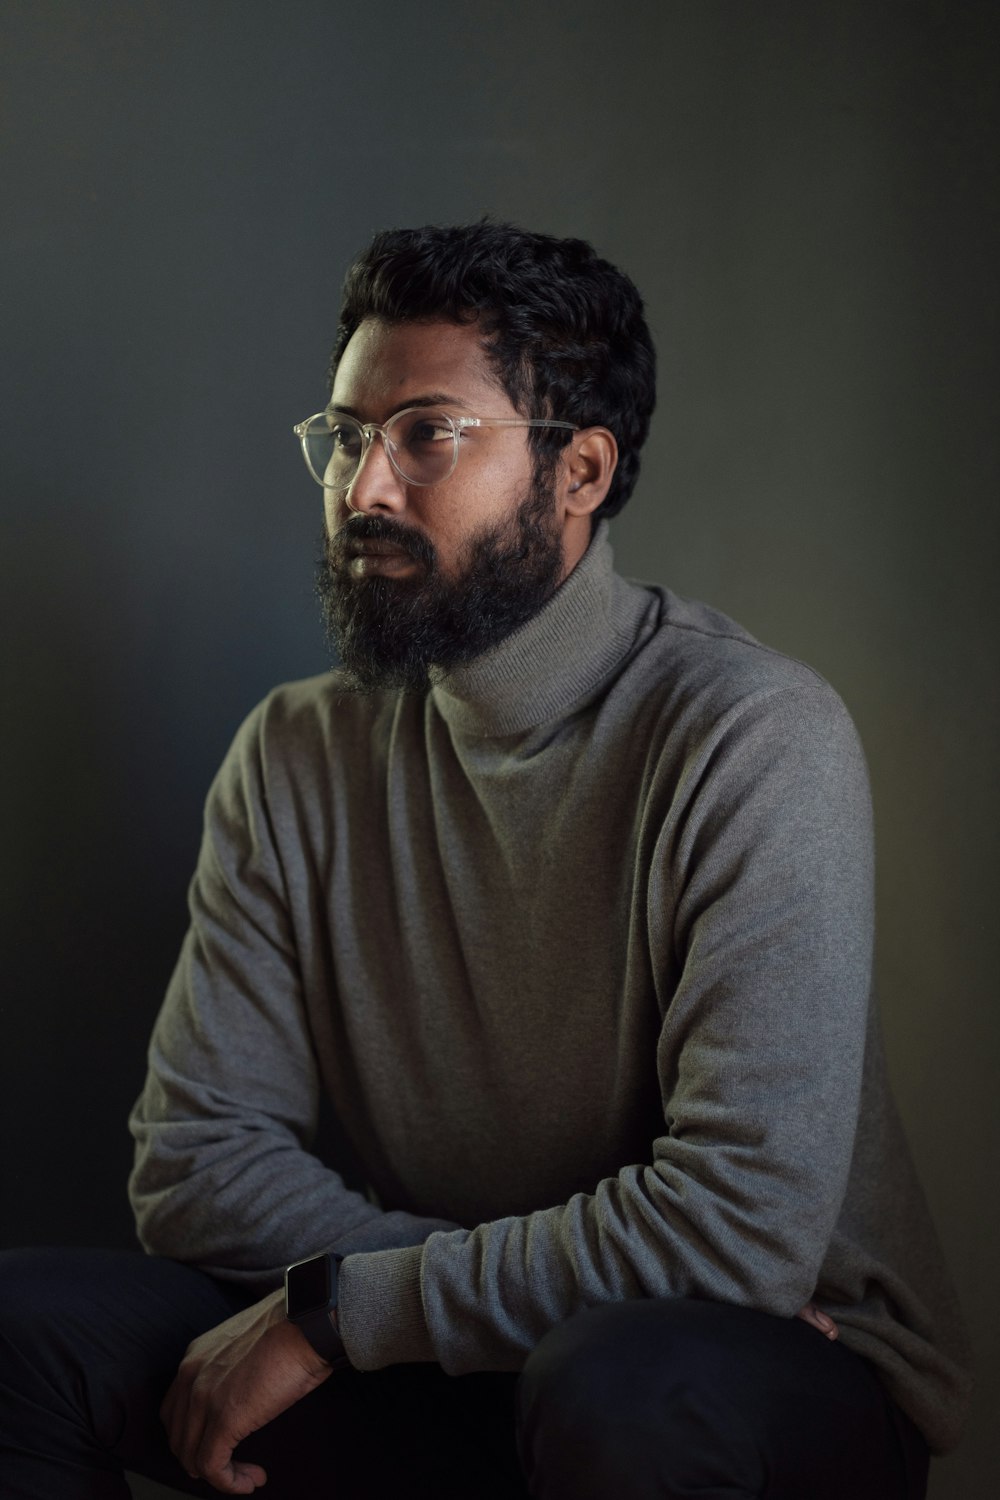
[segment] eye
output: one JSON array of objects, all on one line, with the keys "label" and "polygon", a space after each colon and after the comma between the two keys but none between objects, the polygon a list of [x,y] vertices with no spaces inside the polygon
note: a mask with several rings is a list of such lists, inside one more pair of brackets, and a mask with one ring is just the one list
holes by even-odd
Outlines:
[{"label": "eye", "polygon": [[342,422],[331,422],[329,429],[329,437],[334,450],[344,452],[356,452],[360,446],[360,430],[356,423],[340,421]]},{"label": "eye", "polygon": [[449,418],[441,413],[409,413],[400,425],[403,429],[399,438],[401,445],[409,448],[430,447],[443,442],[448,444],[453,440],[454,428]]}]

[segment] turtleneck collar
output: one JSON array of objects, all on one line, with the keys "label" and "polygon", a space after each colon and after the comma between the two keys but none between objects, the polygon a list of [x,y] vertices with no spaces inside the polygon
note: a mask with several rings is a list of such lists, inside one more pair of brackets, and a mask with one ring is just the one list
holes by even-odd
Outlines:
[{"label": "turtleneck collar", "polygon": [[649,593],[615,574],[607,521],[600,521],[583,558],[539,613],[490,651],[470,663],[440,676],[433,684],[431,697],[445,720],[457,732],[493,736],[520,733],[565,713],[570,706],[596,689],[633,645],[650,605]]}]

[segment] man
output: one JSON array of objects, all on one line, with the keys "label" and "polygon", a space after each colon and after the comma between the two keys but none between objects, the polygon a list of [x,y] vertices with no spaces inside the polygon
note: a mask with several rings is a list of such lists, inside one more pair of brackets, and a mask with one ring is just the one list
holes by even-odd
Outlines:
[{"label": "man", "polygon": [[148,1080],[132,1119],[137,1155],[130,1189],[146,1257],[79,1252],[7,1257],[6,1495],[123,1496],[123,1465],[199,1494],[366,1495],[601,1497],[744,1495],[819,1500],[910,1500],[925,1493],[927,1453],[955,1442],[967,1390],[960,1325],[887,1089],[871,997],[872,879],[868,790],[861,751],[841,702],[811,670],[765,649],[723,615],[614,573],[606,525],[633,490],[654,399],[654,354],[635,287],[587,246],[488,223],[380,235],[348,274],[327,407],[296,429],[325,503],[326,541],[318,588],[342,664],[338,672],[277,690],[244,723],[210,793],[185,945],[151,1043]]}]

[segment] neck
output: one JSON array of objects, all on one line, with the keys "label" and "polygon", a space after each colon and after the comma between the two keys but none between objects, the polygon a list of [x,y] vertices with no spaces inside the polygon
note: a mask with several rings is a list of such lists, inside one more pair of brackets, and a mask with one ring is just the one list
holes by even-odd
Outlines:
[{"label": "neck", "polygon": [[432,672],[432,698],[442,715],[456,732],[492,736],[518,733],[563,714],[602,685],[634,643],[649,604],[647,593],[616,575],[606,522],[600,522],[584,555],[537,614],[498,645],[466,665],[445,672]]}]

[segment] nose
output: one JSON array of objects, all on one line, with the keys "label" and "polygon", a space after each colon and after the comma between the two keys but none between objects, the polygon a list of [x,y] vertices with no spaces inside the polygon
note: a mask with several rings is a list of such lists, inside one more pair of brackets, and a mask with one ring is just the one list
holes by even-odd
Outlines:
[{"label": "nose", "polygon": [[349,510],[360,513],[380,513],[397,514],[406,507],[406,485],[390,463],[383,434],[376,430],[363,456],[357,472],[344,496],[345,504]]}]

